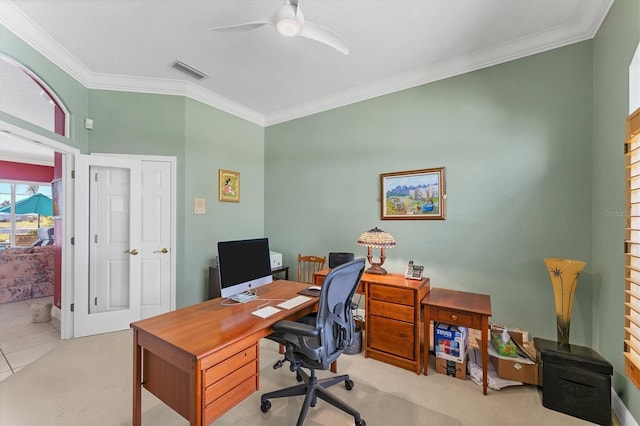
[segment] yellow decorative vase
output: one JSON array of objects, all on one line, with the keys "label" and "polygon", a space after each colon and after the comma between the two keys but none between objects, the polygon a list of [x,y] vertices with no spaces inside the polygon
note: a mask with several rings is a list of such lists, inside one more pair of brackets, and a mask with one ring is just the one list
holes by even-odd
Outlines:
[{"label": "yellow decorative vase", "polygon": [[544,261],[549,271],[553,287],[555,302],[557,329],[557,342],[569,344],[572,307],[575,290],[580,273],[586,264],[586,262],[576,260],[556,258],[545,258]]}]

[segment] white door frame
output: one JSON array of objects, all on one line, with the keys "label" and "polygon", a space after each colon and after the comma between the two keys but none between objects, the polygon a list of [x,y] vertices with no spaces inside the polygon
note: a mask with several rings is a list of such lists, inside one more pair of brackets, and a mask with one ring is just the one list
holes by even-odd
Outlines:
[{"label": "white door frame", "polygon": [[73,273],[73,263],[74,252],[71,240],[74,234],[74,196],[73,183],[71,177],[75,156],[81,153],[78,149],[0,119],[0,131],[26,141],[43,145],[62,154],[63,196],[63,212],[62,219],[63,233],[61,237],[63,242],[61,246],[63,262],[61,266],[61,308],[60,312],[61,330],[61,339],[68,339],[73,338],[73,312],[71,312],[71,306],[73,299],[74,280]]},{"label": "white door frame", "polygon": [[[40,144],[62,154],[63,198],[63,213],[62,217],[63,233],[62,237],[61,296],[60,320],[61,324],[61,339],[70,339],[74,337],[74,331],[73,327],[74,315],[71,309],[74,299],[74,248],[71,242],[74,235],[74,227],[75,223],[74,212],[75,199],[74,184],[71,174],[75,163],[75,156],[82,153],[79,149],[26,129],[6,121],[0,118],[0,132],[4,132],[28,142]],[[152,161],[170,161],[172,174],[171,189],[172,193],[171,208],[174,214],[172,215],[171,232],[172,241],[175,247],[176,241],[176,215],[177,161],[176,157],[145,155],[130,155],[130,157],[144,159]],[[171,310],[176,310],[176,250],[172,249],[171,254],[172,273],[171,282]],[[126,154],[106,154],[114,156],[124,155]]]}]

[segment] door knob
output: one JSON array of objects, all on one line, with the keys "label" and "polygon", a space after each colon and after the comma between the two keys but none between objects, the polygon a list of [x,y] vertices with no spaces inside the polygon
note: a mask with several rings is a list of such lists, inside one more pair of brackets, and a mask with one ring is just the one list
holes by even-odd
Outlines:
[{"label": "door knob", "polygon": [[125,254],[128,253],[135,256],[136,255],[140,252],[137,251],[137,249],[134,249],[130,250],[125,250],[124,252]]},{"label": "door knob", "polygon": [[161,253],[165,254],[168,253],[168,249],[166,248],[162,248],[161,250],[157,250],[152,253]]}]

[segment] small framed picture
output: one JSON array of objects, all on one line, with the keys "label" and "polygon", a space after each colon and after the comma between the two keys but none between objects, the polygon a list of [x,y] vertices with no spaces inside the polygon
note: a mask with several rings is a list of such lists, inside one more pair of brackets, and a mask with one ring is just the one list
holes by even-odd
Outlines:
[{"label": "small framed picture", "polygon": [[381,175],[381,220],[445,220],[445,204],[446,200],[444,167],[382,174]]},{"label": "small framed picture", "polygon": [[239,202],[240,198],[240,173],[221,169],[219,169],[219,201],[224,202]]}]

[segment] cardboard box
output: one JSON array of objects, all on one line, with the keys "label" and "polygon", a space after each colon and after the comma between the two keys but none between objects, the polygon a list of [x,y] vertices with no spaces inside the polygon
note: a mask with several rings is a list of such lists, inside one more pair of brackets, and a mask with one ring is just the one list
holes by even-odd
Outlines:
[{"label": "cardboard box", "polygon": [[437,373],[444,374],[455,377],[459,379],[466,380],[467,377],[466,372],[466,359],[461,363],[441,358],[436,357],[436,369]]},{"label": "cardboard box", "polygon": [[490,354],[490,360],[494,367],[499,378],[512,380],[528,384],[537,385],[539,384],[539,365],[534,363],[527,363],[521,359],[505,359]]},{"label": "cardboard box", "polygon": [[442,323],[437,323],[434,329],[434,350],[437,357],[460,363],[464,362],[467,356],[469,340],[468,332],[465,327],[459,327]]}]

